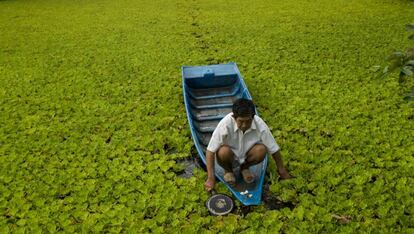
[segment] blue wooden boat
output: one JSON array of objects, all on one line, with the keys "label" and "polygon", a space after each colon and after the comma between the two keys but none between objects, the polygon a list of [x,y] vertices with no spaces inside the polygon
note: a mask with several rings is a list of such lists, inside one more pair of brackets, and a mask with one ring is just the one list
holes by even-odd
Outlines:
[{"label": "blue wooden boat", "polygon": [[[210,140],[212,134],[217,125],[222,118],[232,111],[232,105],[235,100],[239,98],[243,98],[252,99],[248,90],[237,66],[235,63],[203,66],[182,66],[182,76],[184,100],[192,136],[198,153],[202,161],[206,164],[205,152]],[[217,160],[215,160],[215,174],[218,179],[223,182],[238,200],[245,205],[257,205],[261,203],[262,188],[269,156],[266,156],[265,160],[260,164],[250,167],[251,172],[255,175],[255,182],[248,184],[243,181],[239,171],[234,171],[236,178],[236,185],[233,187],[226,183],[223,178],[224,172],[223,168],[217,164]]]}]

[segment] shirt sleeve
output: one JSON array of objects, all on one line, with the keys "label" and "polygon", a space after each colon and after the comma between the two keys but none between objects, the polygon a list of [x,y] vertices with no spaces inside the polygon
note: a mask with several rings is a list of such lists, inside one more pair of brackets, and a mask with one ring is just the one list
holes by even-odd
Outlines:
[{"label": "shirt sleeve", "polygon": [[262,143],[266,146],[267,149],[269,154],[273,154],[279,150],[280,148],[278,144],[276,142],[270,131],[271,130],[267,127],[264,131],[262,131],[261,135],[261,139]]},{"label": "shirt sleeve", "polygon": [[214,153],[224,144],[224,141],[228,134],[228,133],[225,122],[224,121],[220,121],[213,133],[209,143],[207,147],[207,150]]}]

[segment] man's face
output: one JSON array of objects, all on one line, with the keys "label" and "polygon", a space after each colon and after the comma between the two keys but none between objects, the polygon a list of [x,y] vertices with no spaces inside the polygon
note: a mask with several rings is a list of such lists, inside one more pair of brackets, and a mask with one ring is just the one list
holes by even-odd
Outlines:
[{"label": "man's face", "polygon": [[244,131],[248,130],[251,126],[253,119],[254,118],[250,116],[248,117],[244,117],[238,116],[240,117],[235,118],[236,123],[238,128],[244,132]]}]

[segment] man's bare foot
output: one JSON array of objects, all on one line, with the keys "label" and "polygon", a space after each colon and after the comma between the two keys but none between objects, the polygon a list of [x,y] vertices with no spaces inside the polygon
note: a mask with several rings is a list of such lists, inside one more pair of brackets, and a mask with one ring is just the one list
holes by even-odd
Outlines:
[{"label": "man's bare foot", "polygon": [[245,182],[249,184],[253,182],[255,178],[254,177],[254,176],[248,168],[244,168],[246,169],[242,169],[241,172],[243,178]]},{"label": "man's bare foot", "polygon": [[233,172],[225,172],[224,175],[224,177],[223,177],[225,181],[226,182],[231,185],[233,185],[231,186],[235,185],[235,176]]}]

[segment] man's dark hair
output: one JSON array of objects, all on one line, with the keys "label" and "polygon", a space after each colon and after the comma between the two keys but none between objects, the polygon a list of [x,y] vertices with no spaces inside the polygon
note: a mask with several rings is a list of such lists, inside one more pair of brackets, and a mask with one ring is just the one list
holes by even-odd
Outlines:
[{"label": "man's dark hair", "polygon": [[251,100],[242,98],[238,99],[233,103],[233,105],[232,110],[234,118],[241,117],[254,117],[255,113],[255,108],[254,104]]}]

